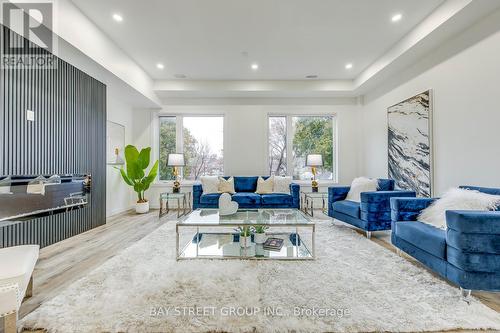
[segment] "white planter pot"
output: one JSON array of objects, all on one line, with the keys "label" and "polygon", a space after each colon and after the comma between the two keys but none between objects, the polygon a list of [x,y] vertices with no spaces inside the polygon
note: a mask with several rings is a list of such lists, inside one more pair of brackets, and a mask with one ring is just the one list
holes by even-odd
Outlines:
[{"label": "white planter pot", "polygon": [[265,233],[255,233],[254,236],[254,240],[256,244],[264,244],[267,239],[267,237]]},{"label": "white planter pot", "polygon": [[135,208],[137,214],[149,213],[149,201],[145,201],[147,202],[137,202]]},{"label": "white planter pot", "polygon": [[241,247],[243,248],[250,247],[251,245],[251,236],[244,237],[240,235],[239,242]]}]

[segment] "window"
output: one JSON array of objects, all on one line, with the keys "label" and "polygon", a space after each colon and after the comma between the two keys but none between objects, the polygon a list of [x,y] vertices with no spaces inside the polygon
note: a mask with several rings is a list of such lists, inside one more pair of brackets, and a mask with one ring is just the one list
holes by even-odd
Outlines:
[{"label": "window", "polygon": [[313,176],[310,168],[305,165],[306,158],[308,154],[322,154],[324,166],[317,169],[317,179],[330,180],[335,180],[336,177],[334,164],[335,160],[334,128],[333,124],[334,118],[331,116],[269,116],[269,173],[273,175],[292,175],[293,179],[306,180],[310,180]]},{"label": "window", "polygon": [[160,148],[160,180],[169,180],[173,179],[172,168],[166,166],[167,158],[168,154],[174,152],[180,152],[184,153],[186,165],[182,170],[184,179],[195,180],[204,175],[210,175],[223,176],[223,130],[224,118],[221,116],[161,116],[159,120],[160,130],[159,140]]}]

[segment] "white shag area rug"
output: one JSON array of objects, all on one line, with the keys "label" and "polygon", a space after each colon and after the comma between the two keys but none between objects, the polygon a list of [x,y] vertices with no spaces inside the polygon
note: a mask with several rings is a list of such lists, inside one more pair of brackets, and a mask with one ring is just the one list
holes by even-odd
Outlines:
[{"label": "white shag area rug", "polygon": [[22,319],[21,324],[24,328],[44,328],[51,332],[308,332],[361,332],[380,331],[409,332],[460,329],[500,329],[500,315],[473,298],[469,305],[460,299],[460,291],[388,250],[347,228],[322,221],[317,224],[317,259],[313,261],[267,261],[207,260],[175,261],[175,222],[171,221],[128,248],[70,286],[55,298],[42,304],[39,308]]}]

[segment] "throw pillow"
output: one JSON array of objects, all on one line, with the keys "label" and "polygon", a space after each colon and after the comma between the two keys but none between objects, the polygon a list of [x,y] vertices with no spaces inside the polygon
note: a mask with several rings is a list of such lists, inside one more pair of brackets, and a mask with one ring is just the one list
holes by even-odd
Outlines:
[{"label": "throw pillow", "polygon": [[346,200],[358,202],[361,202],[360,194],[363,192],[372,192],[377,190],[378,186],[378,179],[372,179],[364,177],[354,178],[349,191],[347,195]]},{"label": "throw pillow", "polygon": [[273,189],[273,193],[277,193],[290,194],[290,185],[292,182],[292,177],[290,176],[283,176],[285,177],[279,176],[274,176],[273,179],[273,184],[274,182]]},{"label": "throw pillow", "polygon": [[474,190],[470,190],[454,188],[447,191],[441,198],[437,200],[427,208],[422,211],[418,218],[419,221],[429,224],[442,229],[446,229],[446,210],[495,210],[500,204],[500,196],[487,194]]},{"label": "throw pillow", "polygon": [[261,177],[258,178],[257,184],[257,188],[255,193],[259,194],[263,194],[272,193],[274,185],[273,176],[270,176],[269,178],[265,180]]},{"label": "throw pillow", "polygon": [[230,178],[226,180],[225,178],[219,177],[219,181],[218,190],[219,193],[228,193],[232,194],[236,193],[235,190],[234,181],[234,177],[230,177]]},{"label": "throw pillow", "polygon": [[202,184],[203,194],[207,194],[218,193],[219,179],[219,177],[215,176],[203,176],[199,178]]}]

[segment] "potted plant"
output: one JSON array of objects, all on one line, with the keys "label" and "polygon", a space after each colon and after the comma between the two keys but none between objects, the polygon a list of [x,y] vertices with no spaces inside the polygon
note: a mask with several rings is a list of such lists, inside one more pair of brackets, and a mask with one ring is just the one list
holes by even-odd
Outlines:
[{"label": "potted plant", "polygon": [[150,147],[142,149],[140,153],[134,145],[127,145],[125,148],[125,152],[126,168],[121,167],[119,170],[126,184],[133,187],[138,196],[138,199],[136,203],[136,213],[147,213],[149,210],[149,203],[145,196],[145,191],[149,189],[150,185],[156,178],[158,170],[158,161],[156,161],[146,177],[145,170],[149,167],[150,161],[150,155],[151,149]]},{"label": "potted plant", "polygon": [[261,225],[257,225],[253,227],[254,237],[254,242],[257,244],[263,244],[266,240],[267,238],[265,233],[268,228],[267,226]]},{"label": "potted plant", "polygon": [[240,227],[238,228],[239,234],[239,242],[241,247],[244,248],[249,247],[251,244],[251,227],[249,226],[243,226],[245,227]]}]

